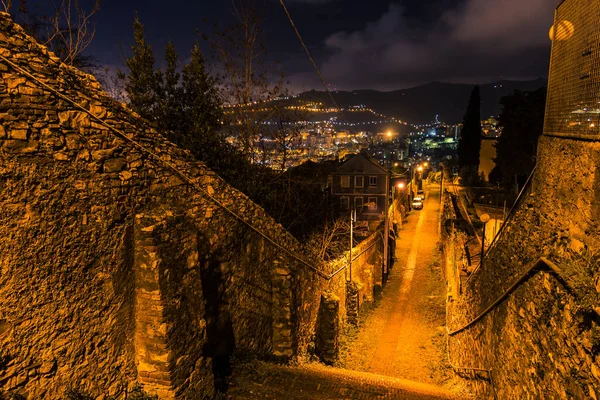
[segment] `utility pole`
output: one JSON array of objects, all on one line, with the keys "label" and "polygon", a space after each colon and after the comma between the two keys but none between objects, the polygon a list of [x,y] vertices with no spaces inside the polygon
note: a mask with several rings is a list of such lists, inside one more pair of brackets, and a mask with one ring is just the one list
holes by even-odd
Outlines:
[{"label": "utility pole", "polygon": [[483,222],[483,223],[482,244],[480,260],[480,269],[484,268],[483,267],[485,251],[485,246],[486,226],[487,222],[489,222],[490,218],[491,217],[487,214],[483,214],[480,218],[481,222]]},{"label": "utility pole", "polygon": [[440,204],[442,204],[443,200],[443,191],[444,173],[444,167],[443,165],[441,171],[440,188]]},{"label": "utility pole", "polygon": [[355,213],[355,210],[351,209],[353,208],[351,206],[350,217],[351,224],[350,235],[350,239],[349,260],[349,281],[352,282],[352,258],[353,238],[353,221]]},{"label": "utility pole", "polygon": [[382,288],[385,283],[385,275],[388,271],[388,252],[389,230],[389,220],[388,216],[389,212],[389,189],[390,177],[391,176],[387,175],[386,183],[386,187],[385,204],[386,204],[384,212],[384,231],[385,229],[384,236],[384,257],[382,271]]}]

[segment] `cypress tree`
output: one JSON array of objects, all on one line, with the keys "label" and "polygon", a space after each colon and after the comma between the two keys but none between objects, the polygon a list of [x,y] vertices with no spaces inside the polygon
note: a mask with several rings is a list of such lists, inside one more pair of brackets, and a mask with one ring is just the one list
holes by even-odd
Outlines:
[{"label": "cypress tree", "polygon": [[166,65],[164,73],[157,71],[158,92],[157,107],[157,124],[162,131],[168,136],[171,141],[178,142],[177,135],[179,130],[181,130],[181,117],[183,110],[183,106],[182,89],[180,85],[180,79],[181,75],[178,71],[178,55],[174,45],[169,41],[165,47],[165,59]]},{"label": "cypress tree", "polygon": [[119,77],[125,81],[125,90],[128,96],[129,103],[130,107],[144,118],[153,121],[157,120],[155,113],[157,105],[157,75],[155,71],[155,59],[151,47],[146,41],[144,33],[144,27],[137,16],[134,21],[134,44],[132,47],[133,55],[125,61],[128,71],[127,75],[119,70]]},{"label": "cypress tree", "polygon": [[200,159],[216,170],[230,151],[220,130],[222,114],[216,80],[207,71],[204,57],[197,43],[191,51],[189,63],[184,66],[182,72],[181,86],[182,90],[181,97],[183,105],[180,117],[179,142],[191,151]]},{"label": "cypress tree", "polygon": [[[515,91],[512,95],[501,98],[503,108],[499,118],[499,122],[502,129],[502,134],[495,145],[497,152],[495,160],[497,180],[507,189],[514,187],[517,182],[519,186],[523,185],[536,164],[537,146],[538,141],[543,132],[546,98],[546,89],[542,88],[532,92]],[[514,188],[518,194],[519,188]]]},{"label": "cypress tree", "polygon": [[477,84],[473,89],[470,97],[466,112],[463,119],[463,126],[458,146],[458,162],[460,169],[460,174],[462,179],[468,182],[472,182],[476,180],[478,176],[478,169],[480,160],[481,138],[481,122],[480,107],[481,103],[480,94],[480,89]]}]

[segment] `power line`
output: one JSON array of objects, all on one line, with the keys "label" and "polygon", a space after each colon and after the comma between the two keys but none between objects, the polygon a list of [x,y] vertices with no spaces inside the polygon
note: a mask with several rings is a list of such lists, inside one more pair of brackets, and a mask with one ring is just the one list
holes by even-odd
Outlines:
[{"label": "power line", "polygon": [[340,109],[333,96],[326,84],[324,79],[315,62],[311,55],[296,26],[293,21],[291,16],[283,0],[280,0],[280,4],[281,4],[296,34],[307,54],[309,59],[311,62],[325,89],[329,95],[333,103],[338,110]]}]

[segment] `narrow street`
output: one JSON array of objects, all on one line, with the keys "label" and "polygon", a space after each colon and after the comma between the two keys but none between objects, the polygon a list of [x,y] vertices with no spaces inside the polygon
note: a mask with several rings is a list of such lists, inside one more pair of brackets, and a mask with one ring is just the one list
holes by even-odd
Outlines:
[{"label": "narrow street", "polygon": [[380,302],[370,310],[365,310],[358,331],[346,339],[346,343],[341,352],[340,368],[325,367],[319,364],[311,364],[294,367],[278,366],[266,363],[256,363],[237,373],[227,397],[234,399],[251,399],[255,398],[274,399],[440,399],[467,398],[460,393],[460,388],[453,385],[452,374],[446,362],[445,347],[445,287],[436,255],[440,193],[437,185],[425,185],[426,198],[423,210],[413,210],[405,222],[396,245],[396,263],[391,271]]},{"label": "narrow street", "polygon": [[438,185],[425,186],[426,198],[423,210],[413,210],[404,223],[396,244],[395,264],[391,271],[380,303],[365,316],[356,335],[350,342],[341,362],[346,368],[416,381],[431,384],[444,384],[448,380],[445,353],[444,333],[445,329],[445,286],[442,279],[436,248],[439,236],[438,231],[438,220],[440,196]]}]

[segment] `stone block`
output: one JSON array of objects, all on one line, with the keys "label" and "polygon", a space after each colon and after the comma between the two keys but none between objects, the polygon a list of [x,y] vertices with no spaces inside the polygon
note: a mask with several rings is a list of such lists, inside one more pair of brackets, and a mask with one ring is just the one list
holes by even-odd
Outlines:
[{"label": "stone block", "polygon": [[10,153],[32,153],[38,151],[39,147],[39,143],[36,141],[11,140],[5,140],[3,146],[4,150]]},{"label": "stone block", "polygon": [[58,161],[68,161],[69,159],[69,155],[65,153],[55,153],[53,156],[54,159]]},{"label": "stone block", "polygon": [[27,86],[22,85],[17,88],[19,94],[31,96],[40,96],[44,94],[44,92],[40,89],[28,86]]},{"label": "stone block", "polygon": [[114,159],[109,159],[104,162],[104,172],[107,173],[116,173],[122,171],[127,165],[127,163],[125,159],[121,158],[112,158]]},{"label": "stone block", "polygon": [[77,134],[69,134],[65,136],[65,141],[66,145],[69,150],[74,150],[79,148],[81,143],[81,136]]},{"label": "stone block", "polygon": [[11,138],[17,140],[27,140],[28,138],[28,130],[26,129],[12,129],[10,135]]}]

